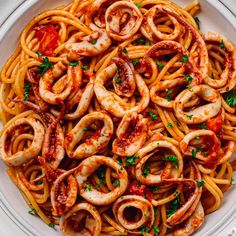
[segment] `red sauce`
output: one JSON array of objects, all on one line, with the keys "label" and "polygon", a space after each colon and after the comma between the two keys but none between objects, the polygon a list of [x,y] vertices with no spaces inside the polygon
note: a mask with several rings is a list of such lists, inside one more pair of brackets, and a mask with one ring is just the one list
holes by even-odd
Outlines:
[{"label": "red sauce", "polygon": [[35,37],[36,36],[40,42],[39,49],[38,51],[42,53],[45,56],[52,56],[53,54],[54,49],[58,46],[58,42],[59,36],[57,32],[55,27],[52,25],[41,25],[43,26],[38,26],[33,29],[36,31]]},{"label": "red sauce", "polygon": [[223,122],[221,115],[219,115],[214,118],[212,118],[206,121],[206,124],[209,130],[210,130],[217,134],[218,133],[221,131]]}]

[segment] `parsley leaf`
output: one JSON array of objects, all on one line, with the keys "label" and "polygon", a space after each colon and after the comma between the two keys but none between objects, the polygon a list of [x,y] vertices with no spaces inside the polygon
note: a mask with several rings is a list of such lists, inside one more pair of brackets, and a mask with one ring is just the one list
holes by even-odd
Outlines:
[{"label": "parsley leaf", "polygon": [[231,178],[230,183],[232,185],[236,184],[235,183],[234,180],[235,182],[234,178]]},{"label": "parsley leaf", "polygon": [[200,28],[200,21],[198,17],[194,17],[194,19],[198,27],[199,30]]},{"label": "parsley leaf", "polygon": [[55,228],[55,224],[51,222],[49,223],[49,227],[50,227],[54,229]]},{"label": "parsley leaf", "polygon": [[123,53],[127,54],[127,50],[124,46],[123,51]]},{"label": "parsley leaf", "polygon": [[142,228],[140,230],[141,234],[143,235],[143,234],[148,232],[150,229],[150,227],[146,226],[148,227],[142,226]]},{"label": "parsley leaf", "polygon": [[88,66],[81,66],[82,69],[86,71],[89,69]]},{"label": "parsley leaf", "polygon": [[36,53],[39,59],[42,55],[42,53],[38,51],[37,53],[36,51]]},{"label": "parsley leaf", "polygon": [[200,125],[199,123],[199,127],[202,129],[206,129],[207,131],[208,128],[206,124],[205,123],[201,123]]},{"label": "parsley leaf", "polygon": [[167,157],[163,158],[162,159],[162,160],[167,161],[171,161],[173,165],[177,170],[178,168],[178,160],[176,156],[174,155],[168,155]]},{"label": "parsley leaf", "polygon": [[133,156],[128,156],[127,161],[126,159],[126,163],[129,165],[134,166],[136,165],[135,159],[138,159],[140,157],[136,155]]},{"label": "parsley leaf", "polygon": [[73,61],[69,63],[69,67],[70,66],[76,67],[78,65],[78,61]]},{"label": "parsley leaf", "polygon": [[43,181],[42,180],[38,180],[37,183],[39,185],[43,183]]},{"label": "parsley leaf", "polygon": [[116,186],[120,186],[120,181],[119,180],[112,183],[114,184],[112,185]]},{"label": "parsley leaf", "polygon": [[84,188],[84,191],[87,192],[87,191],[91,191],[91,185],[87,184],[86,185]]},{"label": "parsley leaf", "polygon": [[187,55],[183,55],[181,62],[187,62],[188,60],[188,56]]},{"label": "parsley leaf", "polygon": [[98,174],[98,176],[100,180],[99,184],[94,187],[97,189],[102,185],[105,183],[105,173],[102,171],[101,170]]},{"label": "parsley leaf", "polygon": [[94,45],[97,43],[97,40],[94,40],[90,43]]},{"label": "parsley leaf", "polygon": [[172,123],[168,123],[167,125],[169,128],[173,128],[173,127]]},{"label": "parsley leaf", "polygon": [[177,198],[172,201],[171,202],[167,211],[167,216],[168,218],[172,215],[178,210],[181,205],[180,199],[178,194],[178,196],[176,197]]},{"label": "parsley leaf", "polygon": [[204,181],[197,181],[197,186],[199,187],[201,187],[206,184],[205,183]]},{"label": "parsley leaf", "polygon": [[24,86],[24,100],[27,101],[28,101],[29,95],[29,91],[31,87],[31,83],[26,83]]},{"label": "parsley leaf", "polygon": [[190,82],[192,82],[193,78],[191,75],[186,75],[185,77],[185,81]]},{"label": "parsley leaf", "polygon": [[115,83],[117,84],[121,83],[121,79],[118,77],[115,78]]},{"label": "parsley leaf", "polygon": [[220,48],[223,49],[225,49],[225,45],[223,39],[220,44]]},{"label": "parsley leaf", "polygon": [[159,69],[161,70],[164,66],[160,61],[158,61],[156,62]]},{"label": "parsley leaf", "polygon": [[158,236],[160,231],[158,227],[153,225],[152,228],[154,231],[154,236]]},{"label": "parsley leaf", "polygon": [[146,167],[147,168],[144,168],[142,172],[142,176],[146,178],[149,173],[150,173],[150,169]]},{"label": "parsley leaf", "polygon": [[156,121],[157,117],[157,114],[150,112],[148,112],[149,116],[151,116],[153,121]]},{"label": "parsley leaf", "polygon": [[193,116],[194,115],[187,115],[187,117],[191,120]]},{"label": "parsley leaf", "polygon": [[132,59],[131,62],[134,66],[139,62],[140,58],[137,58],[133,61]]},{"label": "parsley leaf", "polygon": [[230,92],[226,93],[225,97],[226,103],[230,106],[236,106],[236,97],[235,93],[231,90]]},{"label": "parsley leaf", "polygon": [[193,149],[192,150],[192,157],[196,157],[197,152]]},{"label": "parsley leaf", "polygon": [[48,57],[44,57],[43,59],[43,63],[39,65],[36,67],[40,74],[40,76],[43,76],[48,69],[52,68],[54,64],[49,61]]},{"label": "parsley leaf", "polygon": [[150,42],[146,42],[145,45],[146,46],[150,46],[151,45]]},{"label": "parsley leaf", "polygon": [[136,41],[136,42],[141,44],[145,43],[145,40],[142,38],[138,38]]},{"label": "parsley leaf", "polygon": [[89,128],[88,127],[84,127],[83,130],[85,132],[89,130]]},{"label": "parsley leaf", "polygon": [[188,85],[188,86],[185,87],[190,91],[193,92],[193,91],[192,87]]},{"label": "parsley leaf", "polygon": [[32,208],[27,212],[32,215],[36,215],[36,210],[33,208]]},{"label": "parsley leaf", "polygon": [[171,100],[170,94],[171,95],[173,91],[171,90],[167,90],[166,95],[166,99],[169,103]]},{"label": "parsley leaf", "polygon": [[136,8],[140,8],[141,7],[141,3],[139,2],[138,1],[135,5],[138,7]]}]

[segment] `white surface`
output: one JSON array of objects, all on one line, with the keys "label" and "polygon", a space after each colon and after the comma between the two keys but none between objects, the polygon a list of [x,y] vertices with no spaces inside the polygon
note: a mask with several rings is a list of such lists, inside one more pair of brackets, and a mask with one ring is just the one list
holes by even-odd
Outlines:
[{"label": "white surface", "polygon": [[[8,217],[0,207],[0,235],[9,236],[15,235],[20,236],[27,235],[21,231]],[[0,0],[0,25],[5,19],[23,0]],[[232,218],[231,225],[225,229],[219,234],[218,235],[226,236],[230,233],[229,229],[231,229],[236,226],[236,212],[235,214]],[[236,0],[222,0],[232,11],[236,13]],[[16,35],[20,34],[16,31]],[[235,41],[236,41],[235,39],[231,39]],[[225,215],[222,215],[222,219],[223,217]],[[233,233],[232,236],[236,234]],[[186,0],[184,1],[188,1],[190,0]],[[27,214],[27,212],[24,213]],[[31,220],[34,221],[34,219]]]}]

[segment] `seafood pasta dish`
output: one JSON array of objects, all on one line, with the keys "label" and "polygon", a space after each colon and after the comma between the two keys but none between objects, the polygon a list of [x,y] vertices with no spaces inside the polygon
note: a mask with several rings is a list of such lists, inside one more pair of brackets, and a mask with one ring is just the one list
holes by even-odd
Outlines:
[{"label": "seafood pasta dish", "polygon": [[1,106],[0,115],[3,127],[0,133],[0,157],[8,167],[7,173],[22,195],[29,208],[28,213],[39,218],[49,226],[66,236],[77,235],[89,236],[136,235],[154,236],[163,235],[173,236],[194,234],[205,222],[205,215],[221,209],[226,191],[234,186],[233,172],[236,168],[236,160],[232,156],[236,146],[236,78],[235,47],[233,43],[222,35],[211,31],[205,34],[201,33],[201,19],[196,15],[202,8],[196,0],[183,8],[168,0],[75,0],[67,5],[47,10],[36,16],[26,25],[19,38],[17,47],[1,69],[0,102]]}]

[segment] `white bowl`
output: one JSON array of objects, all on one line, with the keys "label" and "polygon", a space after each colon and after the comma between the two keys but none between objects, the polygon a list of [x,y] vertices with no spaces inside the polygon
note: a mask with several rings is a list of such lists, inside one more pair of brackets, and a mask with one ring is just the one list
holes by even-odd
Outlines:
[{"label": "white bowl", "polygon": [[[44,224],[38,217],[32,216],[28,213],[29,208],[22,197],[18,190],[8,177],[5,171],[7,166],[0,160],[0,206],[4,211],[21,230],[27,235],[53,236],[60,235],[59,229],[55,230]],[[0,29],[0,53],[1,51],[0,63],[1,67],[7,59],[13,52],[17,45],[20,33],[26,24],[35,16],[43,10],[50,9],[68,2],[70,1],[60,0],[55,1],[51,0],[27,0],[22,3],[8,18],[4,23]],[[219,1],[213,0],[201,0],[202,11],[199,15],[201,22],[201,29],[203,32],[214,31],[221,33],[236,43],[236,16]],[[235,202],[236,196],[236,188],[233,188],[224,195],[224,201],[220,209],[206,217],[204,225],[197,231],[195,235],[204,236],[217,235],[227,227],[227,233],[223,235],[236,235],[236,227],[236,206]],[[175,0],[173,1],[183,6],[190,2],[189,0]]]}]

